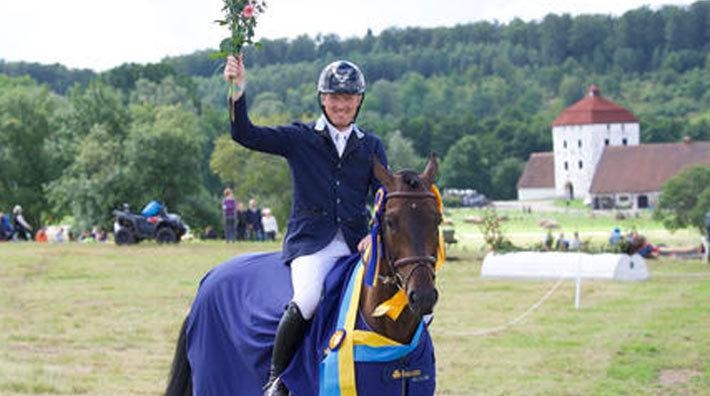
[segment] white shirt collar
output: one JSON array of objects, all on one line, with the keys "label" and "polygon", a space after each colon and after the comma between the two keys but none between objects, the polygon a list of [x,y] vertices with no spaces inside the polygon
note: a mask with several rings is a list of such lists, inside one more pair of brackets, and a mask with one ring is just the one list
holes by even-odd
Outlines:
[{"label": "white shirt collar", "polygon": [[327,129],[332,139],[334,139],[335,133],[344,133],[346,140],[349,138],[350,134],[354,131],[359,140],[365,136],[363,132],[359,130],[356,124],[352,124],[348,126],[347,131],[341,132],[330,123],[325,116],[326,115],[322,115],[316,122],[315,126],[315,130],[319,131],[323,131]]},{"label": "white shirt collar", "polygon": [[326,119],[326,123],[330,135],[334,142],[336,139],[336,135],[340,135],[346,141],[348,140],[353,130],[353,124],[350,124],[344,131],[340,131],[329,122]]}]

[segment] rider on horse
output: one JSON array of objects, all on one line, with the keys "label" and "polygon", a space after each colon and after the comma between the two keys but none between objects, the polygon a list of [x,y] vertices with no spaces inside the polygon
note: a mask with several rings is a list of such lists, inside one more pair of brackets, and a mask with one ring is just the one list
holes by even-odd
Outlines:
[{"label": "rider on horse", "polygon": [[237,58],[229,56],[224,72],[225,79],[237,84],[230,101],[231,134],[234,140],[247,148],[282,156],[288,161],[292,177],[293,199],[287,232],[284,242],[282,259],[290,268],[294,293],[278,325],[272,355],[269,379],[264,388],[266,395],[286,395],[288,391],[279,379],[280,374],[285,370],[302,341],[305,331],[317,308],[323,288],[323,281],[339,257],[353,254],[367,238],[369,215],[366,206],[367,197],[380,186],[373,174],[373,163],[375,156],[386,167],[387,162],[383,144],[378,137],[359,128],[355,123],[365,92],[365,79],[359,68],[353,63],[341,60],[331,63],[322,70],[318,82],[318,99],[323,115],[314,122],[271,127],[254,126],[249,119],[244,95],[245,69],[242,57]]}]

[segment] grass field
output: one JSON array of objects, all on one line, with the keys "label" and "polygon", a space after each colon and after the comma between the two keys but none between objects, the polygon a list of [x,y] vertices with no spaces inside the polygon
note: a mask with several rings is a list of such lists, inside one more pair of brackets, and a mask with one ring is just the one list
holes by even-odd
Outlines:
[{"label": "grass field", "polygon": [[[650,212],[641,212],[637,215],[629,215],[624,220],[615,219],[615,212],[595,212],[582,208],[559,208],[554,211],[534,211],[530,213],[525,213],[518,209],[497,209],[498,216],[505,216],[506,220],[501,222],[502,229],[507,237],[515,244],[521,246],[530,246],[543,240],[548,230],[537,225],[543,220],[552,220],[558,224],[559,228],[551,230],[555,237],[562,232],[569,239],[575,231],[579,232],[580,238],[596,244],[600,244],[606,242],[613,228],[617,226],[625,233],[634,230],[645,236],[654,244],[664,244],[674,246],[699,246],[699,234],[697,229],[683,229],[672,233],[666,230],[662,224],[652,219]],[[455,229],[457,237],[463,241],[467,248],[472,248],[480,247],[482,240],[480,230],[478,226],[465,220],[482,216],[483,210],[464,208],[454,210],[446,211],[445,217],[453,223],[445,227]]]},{"label": "grass field", "polygon": [[[647,394],[708,395],[710,381],[710,265],[695,261],[649,260],[652,279],[639,283],[585,282],[582,286],[581,310],[574,310],[573,282],[561,283],[538,308],[511,325],[555,286],[555,282],[483,280],[479,276],[481,264],[469,242],[461,243],[449,253],[459,259],[447,263],[438,278],[441,297],[431,329],[437,350],[438,395],[632,395]],[[214,265],[240,252],[279,249],[277,244],[227,244],[216,242],[160,246],[151,244],[129,247],[73,244],[41,245],[30,243],[0,244],[0,395],[50,394],[55,395],[157,395],[163,390],[177,333],[203,274]]]}]

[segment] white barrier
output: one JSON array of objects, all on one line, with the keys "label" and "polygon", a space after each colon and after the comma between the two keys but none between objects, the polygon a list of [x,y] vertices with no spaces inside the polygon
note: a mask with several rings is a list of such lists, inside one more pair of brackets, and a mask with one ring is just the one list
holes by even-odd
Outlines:
[{"label": "white barrier", "polygon": [[644,259],[638,255],[612,254],[608,253],[600,254],[574,253],[568,252],[517,252],[501,254],[490,253],[485,257],[481,270],[481,276],[488,278],[550,279],[605,279],[630,281],[645,280],[650,276]]}]

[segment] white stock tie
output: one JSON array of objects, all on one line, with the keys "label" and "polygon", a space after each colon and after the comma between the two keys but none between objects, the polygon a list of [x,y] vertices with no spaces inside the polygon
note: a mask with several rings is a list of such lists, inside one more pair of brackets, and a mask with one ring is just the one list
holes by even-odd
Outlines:
[{"label": "white stock tie", "polygon": [[341,133],[337,133],[335,136],[335,144],[339,157],[342,157],[346,144],[346,140],[344,135]]}]

